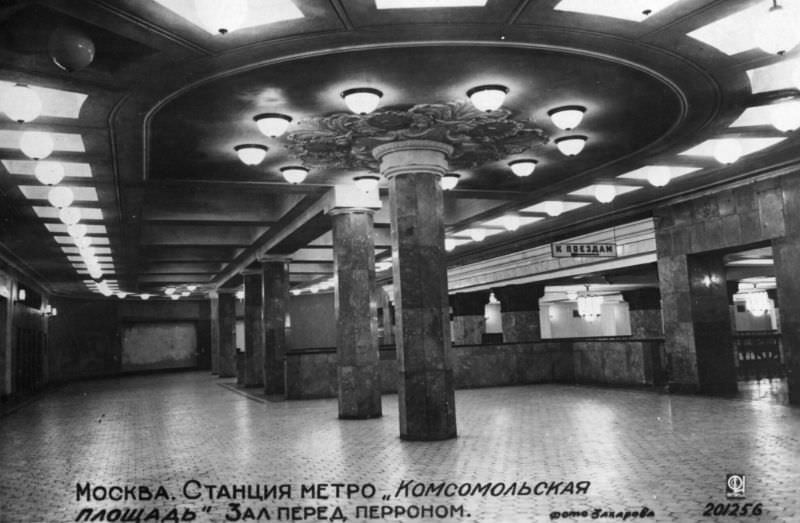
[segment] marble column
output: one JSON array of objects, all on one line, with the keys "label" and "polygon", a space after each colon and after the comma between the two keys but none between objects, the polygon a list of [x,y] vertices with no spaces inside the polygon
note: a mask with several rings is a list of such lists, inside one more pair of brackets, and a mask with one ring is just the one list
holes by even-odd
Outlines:
[{"label": "marble column", "polygon": [[283,394],[285,390],[284,375],[284,365],[286,346],[286,332],[285,327],[288,310],[289,288],[289,261],[285,258],[267,258],[262,261],[263,293],[263,313],[264,347],[263,370],[265,394]]},{"label": "marble column", "polygon": [[398,329],[396,342],[399,368],[398,392],[400,431],[401,438],[412,440],[440,440],[456,437],[455,401],[449,330],[448,298],[442,191],[439,180],[448,168],[447,158],[453,148],[443,143],[420,140],[411,140],[382,145],[374,149],[373,154],[380,162],[382,173],[389,181],[394,290]]},{"label": "marble column", "polygon": [[218,299],[219,333],[219,345],[218,372],[220,377],[232,377],[236,375],[236,299],[234,291],[220,291]]},{"label": "marble column", "polygon": [[220,334],[219,301],[218,293],[215,290],[208,293],[209,299],[209,306],[210,310],[209,314],[210,324],[210,347],[211,369],[211,374],[219,375]]},{"label": "marble column", "polygon": [[736,373],[725,271],[722,254],[713,252],[700,254],[661,256],[658,261],[660,291],[664,321],[665,344],[670,390],[681,392],[731,393],[736,391]]},{"label": "marble column", "polygon": [[377,323],[377,306],[374,293],[376,284],[374,246],[373,209],[353,208],[337,208],[330,211],[333,228],[334,268],[337,281],[335,296],[335,309],[337,325],[338,395],[339,418],[347,419],[364,419],[382,416]]},{"label": "marble column", "polygon": [[795,174],[784,178],[782,186],[783,212],[785,227],[785,236],[772,242],[780,320],[780,330],[787,374],[789,402],[793,405],[800,405],[800,273],[797,268],[800,257],[800,175]]},{"label": "marble column", "polygon": [[260,270],[249,270],[243,273],[245,294],[244,301],[245,360],[244,387],[258,387],[264,385],[264,332],[262,275]]},{"label": "marble column", "polygon": [[502,287],[494,290],[496,296],[501,303],[501,307],[504,342],[524,342],[541,340],[540,309],[539,301],[544,294],[545,285],[531,283]]},{"label": "marble column", "polygon": [[451,342],[455,345],[478,345],[482,344],[485,331],[486,320],[485,315],[485,306],[489,299],[489,291],[476,291],[478,292],[458,293],[449,296],[449,302],[452,307],[452,337]]}]

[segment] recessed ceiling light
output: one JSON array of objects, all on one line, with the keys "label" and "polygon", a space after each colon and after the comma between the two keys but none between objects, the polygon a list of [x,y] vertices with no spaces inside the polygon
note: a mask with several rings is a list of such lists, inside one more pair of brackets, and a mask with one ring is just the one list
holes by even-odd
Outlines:
[{"label": "recessed ceiling light", "polygon": [[[37,95],[41,105],[40,115],[50,117],[75,119],[79,118],[81,108],[88,96],[87,94],[43,87],[34,85],[26,86]],[[0,100],[6,101],[7,91],[15,87],[16,83],[0,80]]]},{"label": "recessed ceiling light", "polygon": [[[264,25],[284,21],[303,18],[303,14],[291,0],[272,0],[268,2],[257,0],[248,0],[243,4],[246,4],[246,16],[237,24],[239,29]],[[220,25],[221,20],[215,19],[212,14],[208,20],[204,20],[198,10],[194,1],[180,0],[154,0],[159,4],[175,13],[191,23],[202,28],[210,34],[215,35],[219,34],[224,25],[230,25],[231,21],[224,22]],[[223,15],[227,16],[226,10],[231,2],[220,0],[203,0],[203,3],[213,4],[209,7],[220,9]],[[241,13],[234,13],[237,19]],[[232,27],[224,28],[230,32]],[[237,21],[234,17],[233,24]]]},{"label": "recessed ceiling light", "polygon": [[375,0],[376,8],[380,10],[389,9],[440,8],[465,7],[484,7],[488,0]]},{"label": "recessed ceiling light", "polygon": [[617,0],[609,1],[587,0],[562,0],[553,8],[558,11],[569,11],[592,15],[596,15],[640,22],[678,1],[679,0],[627,0],[623,1]]},{"label": "recessed ceiling light", "polygon": [[[785,140],[787,138],[781,137],[763,138],[737,137],[735,140],[741,149],[741,156],[745,156],[765,149]],[[727,145],[719,146],[719,142],[724,142],[731,138],[714,138],[706,141],[679,154],[682,155],[715,157],[720,148],[725,148]]]}]

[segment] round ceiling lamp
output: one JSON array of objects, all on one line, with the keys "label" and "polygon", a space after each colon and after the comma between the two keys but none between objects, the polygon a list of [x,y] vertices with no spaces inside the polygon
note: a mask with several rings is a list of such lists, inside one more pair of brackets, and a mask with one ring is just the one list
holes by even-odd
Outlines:
[{"label": "round ceiling lamp", "polygon": [[2,93],[3,97],[0,103],[0,107],[10,119],[20,123],[29,122],[36,119],[41,114],[42,108],[42,103],[40,98],[36,91],[25,85],[17,84]]},{"label": "round ceiling lamp", "polygon": [[95,56],[95,44],[88,36],[81,31],[71,27],[61,26],[51,33],[48,43],[48,50],[51,60],[61,69],[68,72],[73,72],[84,68],[91,64]]},{"label": "round ceiling lamp", "polygon": [[48,194],[48,200],[53,207],[60,209],[68,207],[74,202],[74,193],[69,187],[60,186],[51,188]]},{"label": "round ceiling lamp", "polygon": [[194,284],[189,284],[191,285],[187,285],[187,290],[191,292],[194,292],[197,288],[198,286]]},{"label": "round ceiling lamp", "polygon": [[285,180],[290,183],[294,184],[298,184],[304,181],[309,171],[308,169],[302,166],[287,166],[285,167],[279,168]]},{"label": "round ceiling lamp", "polygon": [[800,41],[800,34],[796,28],[796,15],[777,3],[777,0],[773,0],[773,4],[770,8],[755,25],[755,32],[754,37],[756,45],[767,53],[782,55],[796,47]]},{"label": "round ceiling lamp", "polygon": [[34,160],[40,160],[45,158],[53,152],[54,148],[54,143],[50,134],[45,132],[35,131],[26,131],[22,133],[20,141],[20,148],[25,155]]},{"label": "round ceiling lamp", "polygon": [[241,28],[247,18],[248,6],[248,0],[225,0],[224,2],[219,0],[195,0],[194,3],[197,17],[203,27],[204,27],[210,32],[215,32],[223,35]]},{"label": "round ceiling lamp", "polygon": [[88,270],[90,276],[94,279],[98,279],[102,278],[103,274],[103,270],[97,267],[93,267]]},{"label": "round ceiling lamp", "polygon": [[147,293],[144,293],[140,295],[140,299],[146,301],[150,299],[151,295]]},{"label": "round ceiling lamp", "polygon": [[444,243],[445,250],[449,252],[453,250],[456,246],[456,242],[454,239],[450,238],[445,238]]},{"label": "round ceiling lamp", "polygon": [[560,152],[566,156],[575,156],[583,150],[588,139],[586,136],[578,135],[568,136],[556,139],[555,143]]},{"label": "round ceiling lamp", "polygon": [[481,111],[489,112],[497,110],[502,106],[509,91],[508,87],[496,84],[494,85],[485,85],[475,87],[467,91],[467,95],[474,106]]},{"label": "round ceiling lamp", "polygon": [[234,147],[234,149],[237,153],[240,160],[246,165],[253,166],[260,164],[264,159],[268,150],[266,146],[258,144],[242,144]]},{"label": "round ceiling lamp", "polygon": [[179,300],[181,296],[180,294],[176,293],[173,294],[169,297],[173,300]]},{"label": "round ceiling lamp", "polygon": [[74,242],[75,244],[79,249],[84,248],[91,246],[91,241],[92,243],[91,237],[85,236],[83,236],[78,238],[74,238]]},{"label": "round ceiling lamp", "polygon": [[290,116],[278,113],[263,113],[255,116],[253,118],[262,134],[272,138],[280,136],[285,133],[289,125],[292,121],[292,117]]},{"label": "round ceiling lamp", "polygon": [[594,195],[598,202],[603,203],[609,203],[615,199],[617,193],[615,186],[607,184],[602,184],[595,186]]},{"label": "round ceiling lamp", "polygon": [[770,117],[772,125],[777,129],[783,132],[790,132],[800,127],[800,101],[795,100],[770,106]]},{"label": "round ceiling lamp", "polygon": [[552,217],[558,216],[564,212],[564,202],[560,201],[544,201],[544,209],[547,214]]},{"label": "round ceiling lamp", "polygon": [[373,112],[377,107],[383,95],[382,91],[374,88],[362,87],[364,88],[353,88],[342,91],[341,96],[344,100],[348,108],[354,113],[364,115]]},{"label": "round ceiling lamp", "polygon": [[369,175],[359,176],[353,178],[354,182],[363,192],[368,193],[372,192],[378,188],[379,180],[379,176]]},{"label": "round ceiling lamp", "polygon": [[671,169],[667,166],[650,166],[648,169],[646,174],[648,182],[653,186],[658,187],[666,186],[670,181],[672,177]]},{"label": "round ceiling lamp", "polygon": [[63,166],[60,162],[47,161],[42,162],[37,162],[35,169],[35,176],[39,182],[45,185],[55,185],[61,182],[65,176],[65,171]]},{"label": "round ceiling lamp", "polygon": [[173,287],[166,287],[164,291],[166,295],[171,295],[175,293],[176,291],[177,290]]},{"label": "round ceiling lamp", "polygon": [[478,242],[483,241],[486,237],[486,230],[481,228],[470,229],[469,233],[470,237],[473,241]]},{"label": "round ceiling lamp", "polygon": [[528,176],[533,173],[537,165],[537,160],[531,159],[518,159],[520,160],[515,160],[508,163],[509,168],[511,169],[512,173],[519,177],[524,177]]},{"label": "round ceiling lamp", "polygon": [[84,236],[88,233],[88,227],[84,224],[75,224],[73,225],[67,226],[67,233],[73,238],[80,238]]},{"label": "round ceiling lamp", "polygon": [[459,173],[449,172],[442,176],[440,182],[443,190],[451,190],[455,188],[459,181],[460,177]]},{"label": "round ceiling lamp", "polygon": [[559,128],[563,130],[573,130],[580,124],[586,111],[586,107],[575,105],[556,108],[548,111],[548,115],[553,123]]},{"label": "round ceiling lamp", "polygon": [[717,161],[723,164],[731,164],[736,162],[742,155],[742,149],[738,140],[734,138],[718,139],[714,145],[713,156]]},{"label": "round ceiling lamp", "polygon": [[516,231],[521,225],[521,217],[515,214],[510,214],[503,217],[503,224],[504,228],[508,231]]},{"label": "round ceiling lamp", "polygon": [[59,210],[59,218],[64,224],[68,225],[75,225],[80,221],[81,217],[81,213],[80,209],[73,207],[67,207]]}]

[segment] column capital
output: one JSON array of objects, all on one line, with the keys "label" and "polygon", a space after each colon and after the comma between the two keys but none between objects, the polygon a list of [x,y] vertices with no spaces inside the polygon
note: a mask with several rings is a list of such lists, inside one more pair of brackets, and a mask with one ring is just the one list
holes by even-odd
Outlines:
[{"label": "column capital", "polygon": [[329,210],[328,214],[332,216],[344,214],[357,213],[361,213],[374,214],[377,209],[366,207],[336,207]]},{"label": "column capital", "polygon": [[291,263],[291,257],[282,255],[265,255],[258,258],[258,262],[263,264],[266,263]]},{"label": "column capital", "polygon": [[219,293],[218,292],[217,290],[209,290],[207,293],[209,299],[213,299],[218,298]]},{"label": "column capital", "polygon": [[400,174],[425,172],[441,177],[448,171],[448,158],[453,152],[454,148],[450,145],[440,142],[429,140],[406,140],[404,141],[392,142],[375,147],[372,152],[374,157],[381,162],[380,169],[382,174],[389,179]]}]

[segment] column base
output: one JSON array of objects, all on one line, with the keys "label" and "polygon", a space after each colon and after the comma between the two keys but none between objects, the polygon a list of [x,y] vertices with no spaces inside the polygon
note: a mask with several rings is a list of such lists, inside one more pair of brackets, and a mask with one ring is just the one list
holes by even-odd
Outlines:
[{"label": "column base", "polygon": [[400,436],[402,440],[425,441],[432,441],[449,439],[457,437],[453,380],[452,370],[424,370],[420,371],[401,371],[398,395],[400,418]]},{"label": "column base", "polygon": [[380,379],[378,364],[369,364],[358,366],[338,366],[338,395],[339,419],[367,419],[382,417],[382,409]]},{"label": "column base", "polygon": [[273,367],[265,368],[264,371],[265,378],[264,389],[265,394],[269,395],[280,394],[285,394],[285,389],[284,366],[283,362],[275,362]]}]

